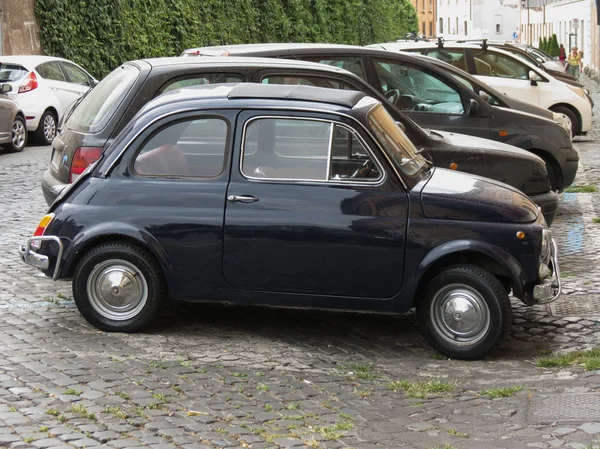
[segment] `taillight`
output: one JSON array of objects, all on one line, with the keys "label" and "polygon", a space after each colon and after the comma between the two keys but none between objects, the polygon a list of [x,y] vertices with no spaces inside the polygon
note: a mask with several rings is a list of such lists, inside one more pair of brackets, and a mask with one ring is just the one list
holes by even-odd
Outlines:
[{"label": "taillight", "polygon": [[[33,237],[43,236],[47,228],[53,219],[56,214],[52,213],[46,215],[42,218],[35,231]],[[39,249],[41,245],[41,240],[32,240],[31,247],[35,249]]]},{"label": "taillight", "polygon": [[84,172],[87,167],[93,163],[100,157],[102,148],[100,147],[80,147],[75,151],[71,165],[69,182],[73,182]]},{"label": "taillight", "polygon": [[19,88],[18,93],[22,93],[31,91],[37,88],[38,87],[38,83],[37,78],[34,72],[30,72],[25,78]]}]

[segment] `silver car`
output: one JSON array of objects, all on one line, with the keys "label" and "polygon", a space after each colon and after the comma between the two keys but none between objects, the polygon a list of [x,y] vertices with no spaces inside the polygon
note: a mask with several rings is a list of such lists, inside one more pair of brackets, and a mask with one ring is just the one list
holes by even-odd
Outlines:
[{"label": "silver car", "polygon": [[[0,84],[0,144],[7,152],[20,152],[25,148],[27,140],[26,121],[24,113],[19,108],[16,102],[6,94],[12,91],[12,85],[6,84]],[[0,83],[1,81],[1,70],[0,72]]]}]

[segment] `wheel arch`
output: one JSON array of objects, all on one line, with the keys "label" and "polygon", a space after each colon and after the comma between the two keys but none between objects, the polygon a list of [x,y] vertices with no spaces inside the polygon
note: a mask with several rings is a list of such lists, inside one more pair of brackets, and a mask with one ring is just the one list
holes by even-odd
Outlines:
[{"label": "wheel arch", "polygon": [[411,306],[414,307],[421,299],[423,291],[430,280],[442,271],[446,267],[458,264],[469,264],[477,266],[489,272],[502,282],[507,281],[512,285],[514,294],[517,298],[522,298],[524,293],[522,287],[525,281],[525,275],[521,266],[510,254],[500,248],[478,242],[463,241],[448,243],[437,248],[424,258],[419,267],[420,276],[415,280],[415,292]]},{"label": "wheel arch", "polygon": [[578,122],[577,131],[576,135],[581,133],[582,129],[582,118],[581,114],[578,109],[567,103],[557,103],[548,108],[550,110],[554,110],[554,108],[559,107],[563,107],[570,110],[570,111],[574,113],[576,117]]},{"label": "wheel arch", "polygon": [[[146,232],[128,226],[120,229],[115,229],[114,223],[106,225],[101,228],[87,231],[86,236],[79,239],[75,238],[72,243],[65,252],[63,259],[63,263],[60,269],[59,278],[69,278],[73,276],[75,268],[79,262],[93,247],[110,242],[115,242],[128,243],[142,248],[150,252],[160,267],[165,281],[168,279],[167,273],[171,270],[172,265],[167,253],[156,239]],[[112,230],[108,232],[104,231],[105,226]]]},{"label": "wheel arch", "polygon": [[[551,186],[553,190],[560,190],[563,185],[563,177],[564,179],[562,168],[557,160],[552,153],[538,146],[536,148],[532,148],[527,150],[543,159],[546,165],[551,167],[556,178],[555,182],[556,186]],[[552,184],[552,177],[550,173],[548,173],[551,182]]]}]

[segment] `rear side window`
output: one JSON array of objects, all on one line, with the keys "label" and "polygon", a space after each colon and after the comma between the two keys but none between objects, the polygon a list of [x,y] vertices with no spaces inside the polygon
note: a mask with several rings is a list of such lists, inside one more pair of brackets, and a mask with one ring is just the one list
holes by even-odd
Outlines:
[{"label": "rear side window", "polygon": [[302,60],[325,64],[344,69],[349,71],[355,75],[363,79],[366,79],[364,67],[361,56],[337,57],[331,57],[325,56],[323,57],[301,57]]},{"label": "rear side window", "polygon": [[4,83],[7,82],[12,82],[17,81],[24,77],[29,71],[23,67],[18,65],[8,64],[0,64],[0,82]]},{"label": "rear side window", "polygon": [[127,64],[118,68],[112,72],[97,85],[81,102],[73,112],[65,124],[70,128],[77,131],[94,133],[100,131],[108,122],[112,117],[139,75],[140,73],[139,69],[131,65]]},{"label": "rear side window", "polygon": [[146,176],[172,178],[186,177],[203,178],[210,178],[218,176],[224,169],[228,132],[228,123],[222,119],[210,117],[181,121],[164,127],[145,143],[134,159],[133,170],[137,175]]},{"label": "rear side window", "polygon": [[50,80],[66,82],[65,76],[58,62],[49,62],[40,65],[36,67],[36,71],[44,78]]},{"label": "rear side window", "polygon": [[62,63],[63,70],[64,70],[68,78],[69,82],[82,85],[90,85],[90,80],[86,73],[82,70],[76,66],[68,63]]},{"label": "rear side window", "polygon": [[245,82],[245,78],[241,75],[226,73],[205,73],[183,78],[179,78],[173,79],[166,83],[159,92],[159,95],[171,91],[183,88],[206,85],[230,83],[241,83]]}]

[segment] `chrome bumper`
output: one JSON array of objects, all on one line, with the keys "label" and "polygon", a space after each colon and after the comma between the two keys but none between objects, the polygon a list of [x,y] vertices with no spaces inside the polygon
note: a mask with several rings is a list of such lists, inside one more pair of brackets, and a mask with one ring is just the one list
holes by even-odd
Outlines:
[{"label": "chrome bumper", "polygon": [[533,296],[536,301],[536,304],[547,304],[555,301],[560,295],[562,288],[560,277],[560,270],[558,261],[557,246],[553,238],[552,240],[552,254],[550,260],[550,267],[552,275],[551,277],[545,277],[540,284],[535,286],[533,292]]},{"label": "chrome bumper", "polygon": [[49,268],[49,257],[35,252],[31,248],[32,241],[53,241],[58,244],[59,250],[56,263],[53,274],[52,279],[56,280],[59,272],[64,246],[59,237],[53,236],[42,236],[38,237],[32,237],[28,239],[26,244],[19,247],[19,253],[22,259],[26,264],[44,271]]}]

